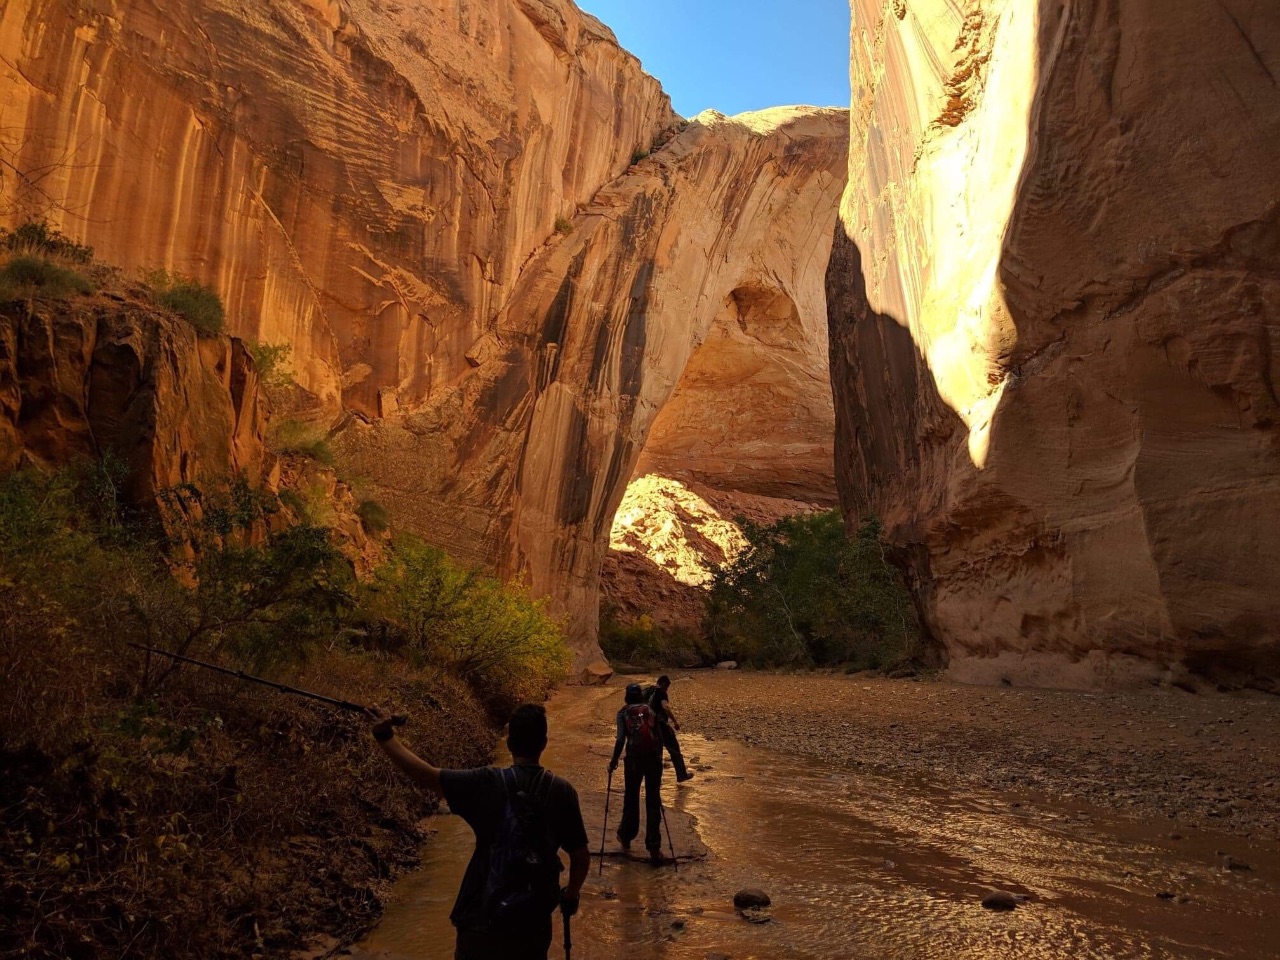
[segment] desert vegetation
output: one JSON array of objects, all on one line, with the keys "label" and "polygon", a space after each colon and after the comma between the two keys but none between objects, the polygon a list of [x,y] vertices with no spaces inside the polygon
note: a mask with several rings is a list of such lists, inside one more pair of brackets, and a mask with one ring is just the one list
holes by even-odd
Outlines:
[{"label": "desert vegetation", "polygon": [[[372,498],[335,505],[322,478],[333,458],[322,429],[283,419],[272,431],[279,451],[310,466],[283,473],[316,488],[269,490],[237,475],[172,488],[143,503],[128,500],[129,472],[112,452],[54,469],[19,468],[0,477],[0,872],[6,878],[0,916],[0,957],[213,957],[282,954],[320,931],[347,938],[367,928],[381,910],[381,884],[417,858],[419,822],[435,801],[405,787],[375,755],[362,718],[176,664],[134,645],[159,647],[361,703],[385,703],[411,715],[410,737],[441,763],[468,767],[489,759],[499,713],[520,699],[541,699],[569,661],[561,625],[519,587],[508,587],[410,539],[392,539],[389,512]],[[224,310],[214,291],[181,277],[151,274],[142,290],[93,260],[93,252],[39,223],[0,234],[0,296],[40,300],[46,309],[109,284],[179,314],[203,336],[219,336]],[[254,350],[265,382],[281,377],[287,351],[268,345]],[[383,538],[361,556],[349,532],[354,521]]]},{"label": "desert vegetation", "polygon": [[601,618],[601,642],[606,654],[619,662],[639,667],[692,666],[730,659],[754,667],[839,667],[851,670],[872,669],[890,672],[911,670],[922,658],[921,634],[915,611],[898,571],[885,556],[878,521],[868,519],[853,538],[847,535],[839,511],[793,515],[766,526],[738,520],[748,546],[727,562],[716,567],[706,595],[702,634],[660,626],[649,615],[625,622],[607,608]]}]

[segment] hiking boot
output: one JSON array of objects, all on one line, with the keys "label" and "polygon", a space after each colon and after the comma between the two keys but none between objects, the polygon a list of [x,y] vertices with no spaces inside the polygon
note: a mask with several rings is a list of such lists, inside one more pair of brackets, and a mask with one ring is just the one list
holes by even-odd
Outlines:
[{"label": "hiking boot", "polygon": [[686,771],[684,775],[677,777],[677,784],[688,782],[694,778],[694,773],[690,771]]},{"label": "hiking boot", "polygon": [[649,863],[655,867],[660,867],[665,865],[670,862],[662,853],[660,849],[653,849],[649,851]]},{"label": "hiking boot", "polygon": [[631,845],[631,840],[625,840],[619,836],[617,838],[621,848],[625,852],[629,852]]}]

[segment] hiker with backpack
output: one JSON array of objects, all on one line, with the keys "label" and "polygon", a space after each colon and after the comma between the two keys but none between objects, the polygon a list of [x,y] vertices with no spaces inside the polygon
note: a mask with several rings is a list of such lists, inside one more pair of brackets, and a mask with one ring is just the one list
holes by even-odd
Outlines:
[{"label": "hiker with backpack", "polygon": [[[552,918],[557,905],[564,914],[567,938],[569,917],[577,912],[581,889],[591,864],[587,836],[574,787],[542,767],[539,761],[547,742],[547,718],[543,707],[528,704],[517,709],[508,723],[507,745],[512,755],[511,767],[444,771],[419,758],[395,736],[391,715],[377,707],[367,711],[374,721],[373,735],[394,765],[420,787],[443,797],[453,813],[462,817],[475,832],[476,844],[450,917],[457,931],[455,960],[546,960],[552,939]],[[559,849],[568,853],[570,863],[568,883],[561,889]]]},{"label": "hiker with backpack", "polygon": [[671,760],[678,784],[692,780],[694,775],[687,768],[675,733],[680,727],[678,718],[671,707],[668,693],[671,682],[669,676],[663,675],[658,677],[656,685],[647,691],[647,700],[657,722],[660,736]]},{"label": "hiker with backpack", "polygon": [[641,785],[644,787],[646,819],[645,844],[652,864],[659,866],[667,862],[661,851],[662,802],[661,798],[662,742],[655,715],[646,701],[641,686],[635,683],[627,685],[624,705],[617,714],[615,746],[609,765],[609,773],[615,772],[625,747],[624,772],[624,798],[622,818],[616,836],[625,851],[639,833]]}]

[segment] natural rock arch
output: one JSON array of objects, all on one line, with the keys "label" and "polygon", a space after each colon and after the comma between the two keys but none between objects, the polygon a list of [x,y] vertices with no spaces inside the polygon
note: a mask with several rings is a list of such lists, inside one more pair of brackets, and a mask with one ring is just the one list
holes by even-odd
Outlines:
[{"label": "natural rock arch", "polygon": [[692,480],[717,488],[781,498],[830,502],[835,490],[832,448],[834,424],[826,340],[815,341],[794,300],[768,278],[751,278],[730,291],[698,348],[693,352],[671,396],[655,418],[639,460],[636,476],[652,472]]}]

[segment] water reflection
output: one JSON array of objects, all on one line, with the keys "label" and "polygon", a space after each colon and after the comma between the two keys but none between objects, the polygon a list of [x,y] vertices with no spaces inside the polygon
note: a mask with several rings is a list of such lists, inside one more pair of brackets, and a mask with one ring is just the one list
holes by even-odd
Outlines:
[{"label": "water reflection", "polygon": [[[779,960],[1079,958],[1259,958],[1280,956],[1280,893],[1276,850],[1247,850],[1253,872],[1225,872],[1218,865],[1215,848],[1240,841],[1206,836],[1169,840],[1166,827],[1099,820],[1097,812],[1046,803],[1015,804],[1008,798],[948,792],[943,785],[910,782],[689,736],[686,751],[701,770],[692,787],[677,788],[665,778],[669,820],[678,853],[702,858],[682,864],[678,873],[609,856],[601,876],[593,869],[574,928],[575,960],[697,960],[717,956]],[[399,900],[356,956],[389,960],[443,960],[452,956],[452,933],[446,918],[471,845],[470,831],[455,818],[442,818],[423,870],[398,885]],[[578,784],[593,845],[599,840],[615,690],[574,689],[562,692],[552,703],[553,741],[547,764]],[[775,901],[767,925],[751,925],[732,912],[732,894],[743,886],[762,886]],[[979,900],[992,887],[1026,896],[1023,907],[1000,915],[981,909]],[[561,957],[558,932],[551,956]]]}]

